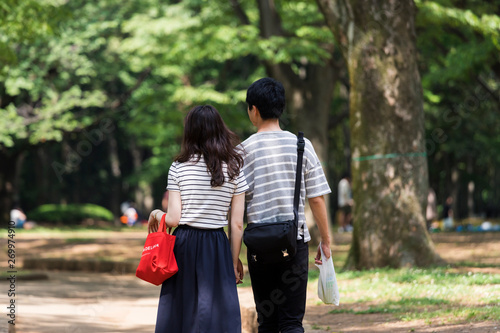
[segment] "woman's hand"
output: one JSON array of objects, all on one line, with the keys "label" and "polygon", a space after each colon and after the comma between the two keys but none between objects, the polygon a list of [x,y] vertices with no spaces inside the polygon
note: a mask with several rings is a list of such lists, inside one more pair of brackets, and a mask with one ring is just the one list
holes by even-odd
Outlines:
[{"label": "woman's hand", "polygon": [[158,214],[160,213],[162,214],[164,213],[160,210],[156,209],[150,213],[148,220],[148,234],[152,232],[157,232],[158,230],[159,223],[162,215]]},{"label": "woman's hand", "polygon": [[236,284],[240,284],[244,282],[242,280],[244,276],[243,266],[242,263],[240,259],[238,259],[238,263],[237,264],[234,268],[234,271],[236,279]]}]

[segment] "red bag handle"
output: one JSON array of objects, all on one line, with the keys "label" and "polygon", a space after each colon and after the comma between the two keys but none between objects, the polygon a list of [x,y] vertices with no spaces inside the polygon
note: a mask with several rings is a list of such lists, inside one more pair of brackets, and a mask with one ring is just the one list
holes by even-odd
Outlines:
[{"label": "red bag handle", "polygon": [[[166,216],[166,214],[165,212],[162,216],[159,227],[158,232],[166,232],[166,224],[165,220]],[[169,227],[168,233],[171,234],[172,234],[172,227]]]}]

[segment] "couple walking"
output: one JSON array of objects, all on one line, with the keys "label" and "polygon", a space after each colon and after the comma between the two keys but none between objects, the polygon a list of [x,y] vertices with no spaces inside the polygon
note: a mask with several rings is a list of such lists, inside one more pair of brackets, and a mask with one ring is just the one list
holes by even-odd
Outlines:
[{"label": "couple walking", "polygon": [[[242,239],[245,208],[248,223],[274,222],[293,218],[293,205],[297,149],[297,136],[281,129],[278,122],[285,106],[285,93],[282,83],[270,78],[264,78],[252,83],[247,92],[248,116],[258,131],[238,146],[238,137],[228,129],[216,109],[207,105],[194,107],[186,116],[183,142],[180,154],[170,167],[168,178],[169,199],[167,213],[157,209],[151,212],[148,224],[149,232],[157,231],[160,219],[165,213],[167,226],[175,228],[176,241],[174,251],[179,269],[178,273],[162,284],[155,332],[190,333],[195,332],[218,333],[241,333],[240,310],[236,286],[243,279],[243,267],[239,257]],[[248,265],[259,324],[259,332],[304,332],[302,322],[305,311],[308,270],[308,242],[311,238],[305,223],[304,206],[307,197],[321,235],[321,246],[325,254],[330,254],[330,242],[324,194],[331,193],[319,160],[309,140],[306,140],[302,171],[302,181],[298,220],[299,231],[297,252],[290,262],[278,264],[265,264],[248,260]],[[229,240],[222,228],[228,225]],[[320,247],[315,261],[320,264]]]}]

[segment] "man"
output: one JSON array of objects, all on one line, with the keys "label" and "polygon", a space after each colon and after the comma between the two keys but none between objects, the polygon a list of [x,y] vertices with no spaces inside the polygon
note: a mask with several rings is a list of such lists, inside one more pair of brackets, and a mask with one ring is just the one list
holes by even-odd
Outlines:
[{"label": "man", "polygon": [[[245,159],[244,171],[249,187],[246,197],[248,223],[275,222],[293,219],[293,204],[297,158],[297,137],[291,132],[280,130],[279,119],[285,108],[285,91],[281,83],[271,78],[264,78],[252,83],[247,92],[248,115],[251,121],[257,128],[257,132],[242,143]],[[306,140],[303,162],[301,192],[298,223],[299,229],[297,253],[289,262],[278,264],[266,264],[247,258],[259,323],[259,332],[304,332],[302,322],[305,312],[308,271],[308,242],[311,238],[305,222],[304,205],[307,197],[321,236],[321,241],[315,263],[321,264],[320,246],[328,259],[330,255],[330,239],[324,195],[331,192],[319,160],[309,140]]]},{"label": "man", "polygon": [[345,172],[342,177],[338,185],[338,196],[339,218],[339,226],[340,224],[339,232],[348,231],[348,232],[352,231],[351,221],[353,201],[351,193],[350,177],[348,172]]},{"label": "man", "polygon": [[437,210],[437,199],[436,194],[433,188],[429,187],[426,210],[426,226],[428,230],[430,230],[432,223],[436,220],[438,215]]}]

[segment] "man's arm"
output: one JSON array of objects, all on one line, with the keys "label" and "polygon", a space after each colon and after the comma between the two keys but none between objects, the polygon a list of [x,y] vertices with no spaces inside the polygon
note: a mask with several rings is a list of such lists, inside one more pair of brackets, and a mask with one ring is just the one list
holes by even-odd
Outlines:
[{"label": "man's arm", "polygon": [[[319,230],[321,238],[321,243],[320,245],[326,257],[329,258],[331,253],[330,242],[331,242],[328,222],[326,205],[324,196],[319,196],[317,197],[309,198],[308,201],[312,211],[314,218]],[[317,264],[321,264],[321,254],[319,246],[318,249],[318,254],[315,259]]]}]

